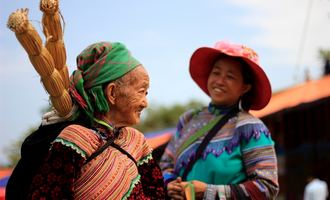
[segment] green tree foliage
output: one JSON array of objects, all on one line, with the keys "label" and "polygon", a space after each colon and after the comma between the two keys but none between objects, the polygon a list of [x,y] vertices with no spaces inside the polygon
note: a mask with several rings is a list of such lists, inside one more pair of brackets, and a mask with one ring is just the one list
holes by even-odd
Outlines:
[{"label": "green tree foliage", "polygon": [[[7,167],[14,167],[18,162],[21,156],[21,146],[27,136],[31,134],[36,130],[39,128],[36,125],[35,127],[31,127],[26,130],[22,135],[22,136],[15,141],[9,146],[4,149],[4,151],[9,162]],[[47,112],[51,110],[51,106],[49,103],[49,105],[44,107],[40,110],[40,114],[42,115],[42,114]]]},{"label": "green tree foliage", "polygon": [[324,70],[323,75],[329,75],[330,73],[330,49],[320,49],[319,52],[319,56],[322,60],[324,64]]},{"label": "green tree foliage", "polygon": [[319,56],[322,60],[326,60],[330,59],[330,49],[320,49],[319,52]]},{"label": "green tree foliage", "polygon": [[6,155],[8,159],[9,162],[8,167],[12,167],[16,165],[19,160],[21,156],[20,152],[21,148],[21,146],[26,136],[30,135],[30,134],[36,130],[36,127],[31,127],[22,135],[24,136],[20,138],[11,145],[6,148],[5,149]]},{"label": "green tree foliage", "polygon": [[170,106],[166,106],[152,105],[147,108],[144,114],[145,114],[142,118],[141,123],[134,128],[136,128],[144,133],[148,132],[155,131],[167,128],[175,127],[178,121],[178,119],[181,114],[189,109],[202,107],[203,103],[202,102],[194,100],[193,100],[184,105],[182,104],[175,104]]}]

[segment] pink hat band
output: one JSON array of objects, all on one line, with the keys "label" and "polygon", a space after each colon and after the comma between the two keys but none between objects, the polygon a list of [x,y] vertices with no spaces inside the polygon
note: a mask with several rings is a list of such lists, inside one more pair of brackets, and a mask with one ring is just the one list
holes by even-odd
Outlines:
[{"label": "pink hat band", "polygon": [[216,49],[220,50],[223,53],[227,55],[238,57],[242,57],[247,58],[255,63],[259,65],[259,58],[257,53],[252,49],[248,47],[242,45],[229,43],[227,42],[221,41],[216,43],[215,48]]}]

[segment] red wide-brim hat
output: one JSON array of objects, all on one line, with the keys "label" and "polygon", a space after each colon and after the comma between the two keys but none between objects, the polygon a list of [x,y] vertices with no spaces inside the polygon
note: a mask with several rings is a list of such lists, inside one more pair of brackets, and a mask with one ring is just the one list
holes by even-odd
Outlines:
[{"label": "red wide-brim hat", "polygon": [[259,110],[265,107],[269,102],[272,94],[271,90],[271,86],[267,76],[259,64],[259,60],[258,56],[252,49],[242,45],[230,43],[225,41],[221,41],[216,44],[214,48],[207,47],[203,47],[199,48],[195,51],[191,57],[189,70],[192,78],[203,91],[209,96],[209,92],[207,88],[207,83],[209,75],[215,62],[219,55],[223,54],[234,57],[242,58],[248,65],[244,65],[245,67],[249,67],[252,74],[252,79],[253,81],[251,90],[250,90],[246,100],[250,102],[251,105],[250,110]]}]

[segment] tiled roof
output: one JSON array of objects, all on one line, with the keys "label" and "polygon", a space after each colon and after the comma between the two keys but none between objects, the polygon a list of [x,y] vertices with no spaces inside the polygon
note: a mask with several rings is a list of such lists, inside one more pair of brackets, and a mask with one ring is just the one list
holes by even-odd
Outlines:
[{"label": "tiled roof", "polygon": [[268,105],[263,109],[259,111],[251,111],[252,114],[258,117],[263,117],[268,115],[282,110],[283,109],[293,107],[298,105],[304,103],[312,102],[330,96],[330,75],[327,75],[318,80],[311,80],[293,87],[283,90],[272,95],[271,99]]}]

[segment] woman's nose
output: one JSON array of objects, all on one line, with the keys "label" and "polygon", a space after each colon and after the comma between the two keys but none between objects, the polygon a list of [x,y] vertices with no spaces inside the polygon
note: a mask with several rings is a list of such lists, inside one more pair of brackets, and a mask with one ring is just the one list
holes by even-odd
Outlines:
[{"label": "woman's nose", "polygon": [[146,97],[145,96],[142,102],[142,106],[145,108],[148,107],[148,101]]},{"label": "woman's nose", "polygon": [[224,82],[224,78],[226,77],[222,76],[218,76],[216,79],[216,83],[219,84],[223,84]]}]

